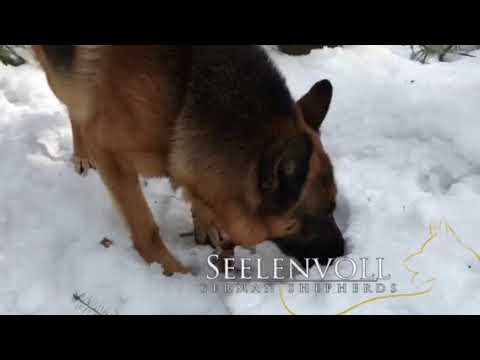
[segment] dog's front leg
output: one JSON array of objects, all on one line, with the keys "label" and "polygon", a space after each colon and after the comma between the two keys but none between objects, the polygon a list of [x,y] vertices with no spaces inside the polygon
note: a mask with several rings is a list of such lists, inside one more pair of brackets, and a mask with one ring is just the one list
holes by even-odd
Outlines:
[{"label": "dog's front leg", "polygon": [[155,222],[142,192],[140,182],[137,174],[134,168],[129,164],[123,161],[119,161],[112,152],[104,151],[99,151],[95,148],[94,156],[98,171],[113,197],[131,232],[131,236],[135,247],[143,258],[150,263],[156,262],[162,265],[166,274],[170,275],[174,273],[187,273],[190,271],[182,265],[169,251],[161,239],[158,227]]},{"label": "dog's front leg", "polygon": [[192,216],[194,227],[194,234],[195,240],[198,245],[205,245],[209,244],[217,250],[220,248],[220,239],[218,231],[214,226],[214,216],[212,212],[200,201],[196,199],[191,199],[192,207]]},{"label": "dog's front leg", "polygon": [[222,263],[223,259],[234,258],[234,250],[235,246],[231,239],[225,239],[222,233],[215,225],[215,217],[212,211],[199,200],[192,200],[192,214],[194,226],[194,231],[195,241],[200,245],[211,245],[216,251],[220,255],[219,262]]}]

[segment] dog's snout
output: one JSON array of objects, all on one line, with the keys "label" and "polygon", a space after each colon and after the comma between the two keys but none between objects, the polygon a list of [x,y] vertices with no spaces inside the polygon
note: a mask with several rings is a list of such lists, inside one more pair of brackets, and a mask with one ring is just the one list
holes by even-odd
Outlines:
[{"label": "dog's snout", "polygon": [[329,259],[335,259],[344,256],[345,252],[345,241],[343,235],[336,223],[332,214],[321,218],[317,218],[315,222],[315,227],[311,228],[312,231],[311,236],[301,236],[295,239],[282,239],[277,241],[277,244],[286,255],[296,258],[301,264],[306,264],[306,258],[317,258],[322,265],[328,264]]}]

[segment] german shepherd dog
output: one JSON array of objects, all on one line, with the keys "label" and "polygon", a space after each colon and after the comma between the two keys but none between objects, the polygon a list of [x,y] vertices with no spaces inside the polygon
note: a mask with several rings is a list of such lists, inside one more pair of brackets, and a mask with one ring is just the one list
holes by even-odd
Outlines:
[{"label": "german shepherd dog", "polygon": [[142,192],[139,177],[168,177],[175,188],[182,188],[191,204],[197,243],[211,242],[217,247],[241,246],[251,247],[268,240],[275,241],[284,253],[304,263],[306,258],[317,258],[323,263],[344,254],[344,239],[333,217],[337,192],[332,164],[320,140],[319,130],[329,110],[333,91],[331,83],[327,80],[320,81],[298,102],[294,101],[283,77],[260,46],[131,46],[87,45],[69,46],[35,45],[33,49],[53,92],[68,109],[73,133],[75,169],[83,175],[91,167],[96,168],[128,225],[135,248],[148,263],[159,262],[167,274],[190,272],[170,252],[161,240],[160,232]]}]

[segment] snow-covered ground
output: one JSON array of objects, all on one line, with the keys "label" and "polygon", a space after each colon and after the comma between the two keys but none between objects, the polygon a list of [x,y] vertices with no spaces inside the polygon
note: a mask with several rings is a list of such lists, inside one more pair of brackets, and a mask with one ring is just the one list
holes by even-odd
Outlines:
[{"label": "snow-covered ground", "polygon": [[[72,150],[71,134],[65,111],[49,90],[42,72],[34,64],[15,68],[0,65],[0,314],[81,314],[78,303],[72,301],[73,293],[86,294],[110,313],[127,314],[334,314],[345,312],[351,314],[480,314],[480,243],[478,226],[480,213],[480,58],[462,57],[453,62],[424,65],[408,60],[409,48],[397,46],[350,46],[345,48],[319,50],[306,57],[292,57],[272,52],[272,57],[285,75],[295,96],[300,96],[319,79],[329,78],[335,87],[334,101],[323,131],[322,138],[335,164],[339,185],[340,207],[336,215],[349,243],[349,258],[384,258],[385,272],[392,274],[385,293],[355,293],[349,283],[345,293],[338,293],[334,282],[331,292],[290,293],[288,283],[276,284],[270,292],[232,293],[205,291],[208,255],[213,252],[210,248],[195,245],[192,238],[180,238],[179,234],[192,230],[189,208],[164,180],[150,180],[145,190],[166,242],[181,261],[195,269],[195,275],[164,277],[160,266],[147,266],[133,249],[126,230],[97,174],[92,171],[86,179],[76,175],[69,161]],[[270,259],[281,254],[273,244],[267,242],[257,249],[256,257]],[[106,237],[114,241],[108,250],[99,243]],[[251,256],[247,250],[237,249],[236,256]],[[396,291],[390,292],[393,283]]]}]

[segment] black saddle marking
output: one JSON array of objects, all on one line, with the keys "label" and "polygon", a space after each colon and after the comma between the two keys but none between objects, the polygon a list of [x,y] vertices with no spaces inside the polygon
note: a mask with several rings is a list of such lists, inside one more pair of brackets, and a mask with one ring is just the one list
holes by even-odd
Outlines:
[{"label": "black saddle marking", "polygon": [[44,45],[43,47],[46,55],[50,63],[55,67],[60,68],[67,71],[71,70],[73,63],[75,52],[75,45]]}]

